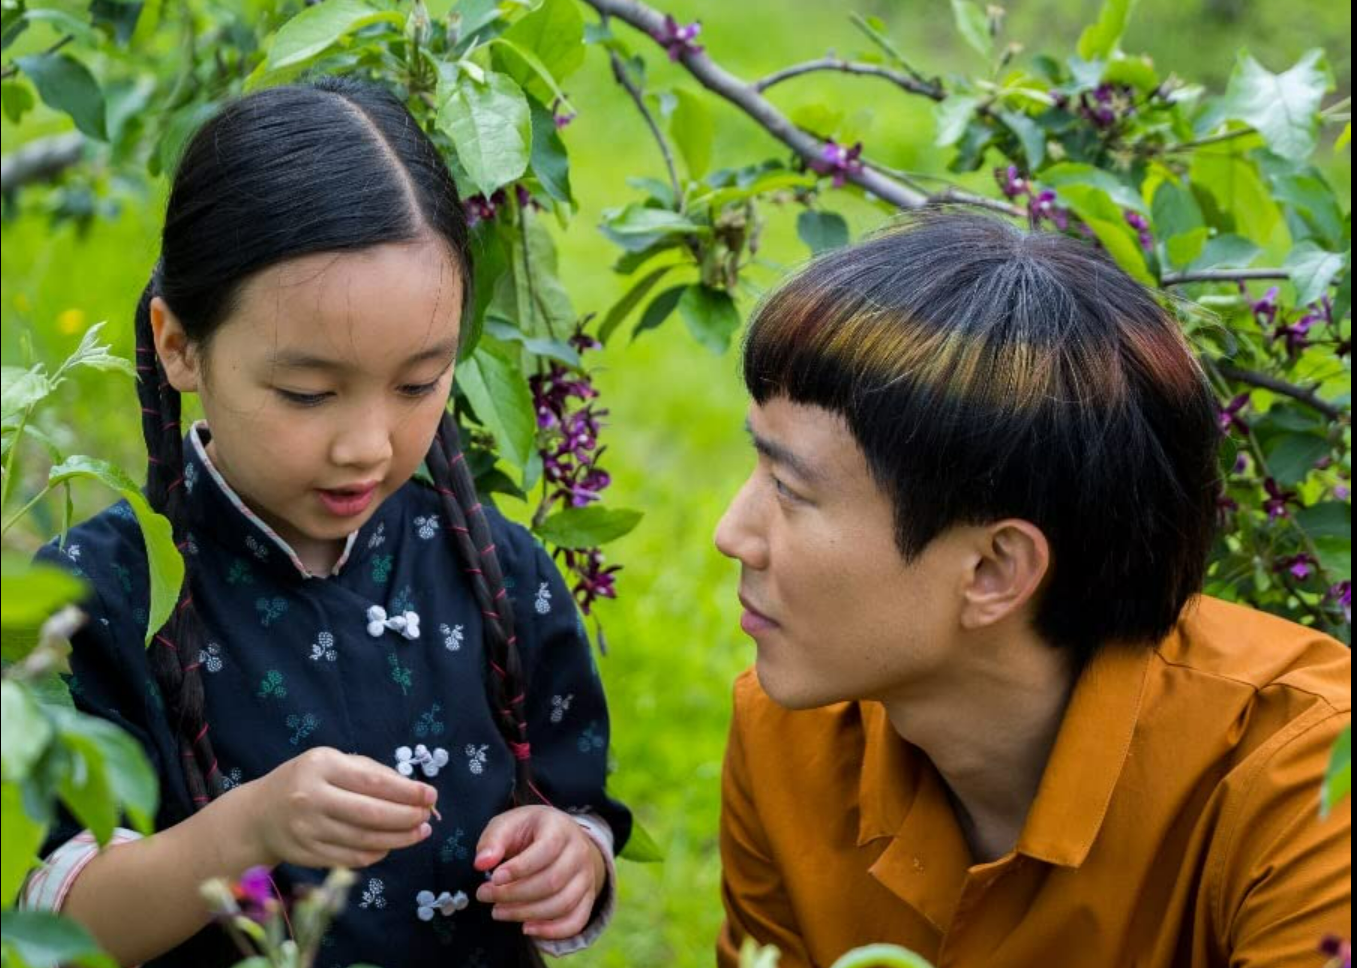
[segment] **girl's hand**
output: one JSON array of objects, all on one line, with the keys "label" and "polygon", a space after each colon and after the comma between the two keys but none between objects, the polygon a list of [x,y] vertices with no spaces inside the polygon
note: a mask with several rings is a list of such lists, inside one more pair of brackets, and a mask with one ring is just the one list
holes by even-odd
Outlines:
[{"label": "girl's hand", "polygon": [[596,843],[569,814],[546,806],[531,806],[513,809],[493,819],[480,838],[474,865],[478,871],[494,871],[492,879],[477,890],[477,900],[495,905],[491,914],[496,920],[523,922],[524,934],[548,940],[563,940],[580,934],[588,924],[595,901],[606,885],[607,865]]},{"label": "girl's hand", "polygon": [[345,754],[331,748],[315,748],[284,763],[265,776],[244,785],[222,802],[240,794],[249,811],[247,828],[263,862],[271,867],[283,862],[311,868],[340,867],[359,869],[375,864],[393,850],[415,845],[430,836],[429,818],[438,794],[432,786],[404,778],[393,769],[363,756]]}]

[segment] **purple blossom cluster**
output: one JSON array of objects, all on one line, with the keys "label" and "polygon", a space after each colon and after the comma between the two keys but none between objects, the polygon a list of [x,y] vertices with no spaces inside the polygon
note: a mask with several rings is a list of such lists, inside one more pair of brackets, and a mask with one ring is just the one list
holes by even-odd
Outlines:
[{"label": "purple blossom cluster", "polygon": [[995,177],[1003,194],[1011,200],[1027,199],[1028,218],[1033,228],[1048,220],[1060,231],[1068,231],[1071,224],[1071,212],[1057,204],[1057,195],[1053,190],[1045,189],[1038,191],[1030,179],[1024,177],[1016,165],[1011,164],[1005,168],[995,169]]},{"label": "purple blossom cluster", "polygon": [[1147,251],[1153,250],[1154,244],[1154,237],[1148,221],[1138,212],[1127,210],[1124,215],[1126,222],[1137,231],[1139,242],[1142,248]]},{"label": "purple blossom cluster", "polygon": [[1102,83],[1090,92],[1084,92],[1075,99],[1061,92],[1053,92],[1056,105],[1083,118],[1100,130],[1106,130],[1114,127],[1122,121],[1136,113],[1135,89],[1126,84]]},{"label": "purple blossom cluster", "polygon": [[[1343,614],[1345,622],[1350,624],[1352,620],[1352,588],[1350,580],[1344,580],[1333,585],[1328,591],[1327,600],[1339,607]],[[1350,949],[1348,949],[1346,965],[1351,968],[1350,956]]]},{"label": "purple blossom cluster", "polygon": [[1249,303],[1258,326],[1273,341],[1281,341],[1290,355],[1295,357],[1315,342],[1315,329],[1322,329],[1332,337],[1337,355],[1341,358],[1351,353],[1351,340],[1343,338],[1340,327],[1336,325],[1333,303],[1327,295],[1307,306],[1293,318],[1282,307],[1279,300],[1280,290],[1275,286],[1270,288],[1259,298]]},{"label": "purple blossom cluster", "polygon": [[680,26],[672,15],[666,15],[662,27],[652,33],[652,37],[662,46],[666,48],[672,61],[678,61],[684,54],[699,54],[705,49],[694,42],[701,31],[701,22],[695,22]]},{"label": "purple blossom cluster", "polygon": [[[599,435],[608,411],[597,407],[598,392],[589,376],[553,362],[546,371],[530,378],[538,428],[543,470],[548,489],[546,510],[562,505],[568,508],[583,508],[601,500],[602,493],[611,483],[611,477],[598,463],[607,448],[599,446]],[[573,590],[583,612],[587,615],[597,598],[616,598],[614,575],[621,566],[606,566],[602,552],[598,548],[581,550],[562,549],[560,554],[577,581]],[[581,355],[601,348],[601,344],[579,327],[569,342]]]},{"label": "purple blossom cluster", "polygon": [[820,158],[810,161],[810,168],[822,175],[832,175],[834,188],[842,188],[850,176],[859,174],[865,169],[860,159],[864,148],[860,141],[848,148],[830,139],[822,146]]}]

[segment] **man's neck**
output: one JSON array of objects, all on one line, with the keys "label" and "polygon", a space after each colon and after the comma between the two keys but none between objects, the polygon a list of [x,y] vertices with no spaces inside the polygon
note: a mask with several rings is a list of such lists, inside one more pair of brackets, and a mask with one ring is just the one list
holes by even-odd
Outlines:
[{"label": "man's neck", "polygon": [[1054,649],[1025,627],[1009,634],[967,644],[955,654],[972,658],[948,670],[944,681],[931,683],[927,695],[913,693],[883,702],[896,731],[908,742],[926,752],[950,792],[957,819],[978,864],[998,859],[1015,849],[1062,722],[1077,675],[1066,650]]}]

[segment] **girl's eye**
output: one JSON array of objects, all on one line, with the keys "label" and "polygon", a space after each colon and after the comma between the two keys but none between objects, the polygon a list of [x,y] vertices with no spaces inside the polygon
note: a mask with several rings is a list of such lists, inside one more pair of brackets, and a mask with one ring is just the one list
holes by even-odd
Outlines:
[{"label": "girl's eye", "polygon": [[332,395],[330,392],[308,393],[288,390],[281,388],[275,388],[276,392],[286,401],[294,405],[304,407],[314,407],[319,405]]},{"label": "girl's eye", "polygon": [[441,375],[439,378],[427,383],[413,384],[409,384],[399,387],[399,392],[405,396],[414,397],[420,397],[425,396],[435,391],[438,387],[441,381]]}]

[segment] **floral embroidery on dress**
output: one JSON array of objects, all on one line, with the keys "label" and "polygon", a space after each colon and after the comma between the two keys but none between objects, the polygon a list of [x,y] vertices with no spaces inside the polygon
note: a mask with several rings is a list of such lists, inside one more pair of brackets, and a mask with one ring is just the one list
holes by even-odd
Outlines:
[{"label": "floral embroidery on dress", "polygon": [[442,735],[446,728],[444,722],[438,718],[443,708],[439,703],[434,703],[429,709],[421,714],[414,728],[415,735],[420,738],[425,738]]},{"label": "floral embroidery on dress", "polygon": [[552,593],[547,583],[541,583],[538,590],[534,603],[535,611],[540,615],[548,615],[551,611],[551,607]]},{"label": "floral embroidery on dress", "polygon": [[440,527],[438,515],[417,516],[413,519],[413,523],[416,529],[417,534],[420,539],[429,540],[435,537]]},{"label": "floral embroidery on dress", "polygon": [[574,698],[573,694],[563,696],[559,695],[552,696],[551,703],[550,722],[554,724],[558,724],[562,722],[571,705]]},{"label": "floral embroidery on dress", "polygon": [[451,863],[455,861],[465,861],[469,856],[469,850],[465,844],[465,831],[461,828],[456,828],[452,834],[445,839],[439,850],[440,860],[444,863]]},{"label": "floral embroidery on dress", "polygon": [[287,717],[286,724],[289,729],[293,730],[293,735],[289,738],[289,743],[294,746],[298,746],[305,739],[315,732],[319,725],[319,719],[312,713],[303,714],[292,714]]},{"label": "floral embroidery on dress", "polygon": [[388,664],[390,668],[390,679],[401,688],[403,695],[408,695],[409,690],[412,686],[412,674],[410,669],[401,665],[397,656],[392,652],[388,657]]},{"label": "floral embroidery on dress", "polygon": [[397,593],[391,601],[391,610],[396,613],[403,613],[415,611],[415,607],[413,597],[413,590],[410,584],[405,584]]},{"label": "floral embroidery on dress", "polygon": [[359,907],[363,909],[384,909],[387,905],[384,882],[378,878],[370,878],[362,891]]},{"label": "floral embroidery on dress", "polygon": [[131,594],[132,590],[132,580],[130,572],[125,566],[117,562],[113,562],[110,566],[118,580],[120,586],[125,594]]},{"label": "floral embroidery on dress", "polygon": [[199,476],[198,466],[194,463],[190,462],[185,465],[184,470],[183,482],[187,492],[191,495],[198,482]]},{"label": "floral embroidery on dress", "polygon": [[281,597],[276,596],[271,598],[263,597],[256,600],[255,607],[260,616],[261,626],[268,627],[287,613],[288,605],[287,600]]},{"label": "floral embroidery on dress", "polygon": [[480,775],[484,773],[488,757],[488,745],[483,744],[479,746],[469,743],[465,748],[465,754],[468,759],[468,769],[474,775]]},{"label": "floral embroidery on dress", "polygon": [[226,576],[227,583],[231,585],[239,585],[253,582],[253,575],[247,562],[238,558],[233,560]]},{"label": "floral embroidery on dress", "polygon": [[245,539],[244,543],[247,548],[255,557],[261,561],[267,559],[269,552],[268,548],[254,535],[247,535]]},{"label": "floral embroidery on dress", "polygon": [[225,792],[236,788],[243,782],[243,775],[242,770],[238,767],[234,767],[222,774],[222,787]]},{"label": "floral embroidery on dress", "polygon": [[79,562],[82,551],[80,544],[76,543],[71,543],[62,549],[68,559],[74,562]]},{"label": "floral embroidery on dress", "polygon": [[323,631],[317,634],[316,641],[312,643],[309,658],[317,662],[324,661],[333,662],[337,661],[337,651],[333,634],[328,631]]},{"label": "floral embroidery on dress", "polygon": [[283,674],[277,670],[269,670],[262,680],[257,693],[257,697],[263,699],[284,699],[288,694]]},{"label": "floral embroidery on dress", "polygon": [[581,753],[590,753],[602,751],[606,745],[604,738],[597,732],[598,728],[597,722],[591,722],[578,739],[577,746]]},{"label": "floral embroidery on dress", "polygon": [[369,538],[367,546],[369,550],[374,550],[382,545],[385,541],[385,526],[384,522],[379,522],[377,526]]},{"label": "floral embroidery on dress", "polygon": [[443,638],[444,645],[447,650],[455,652],[460,650],[464,641],[464,631],[462,625],[451,626],[447,624],[440,624],[439,631]]},{"label": "floral embroidery on dress", "polygon": [[214,674],[220,672],[224,666],[221,646],[214,642],[210,642],[199,652],[198,663],[209,673]]},{"label": "floral embroidery on dress", "polygon": [[392,554],[376,555],[372,560],[371,573],[372,581],[377,584],[385,584],[390,578],[394,560]]}]

